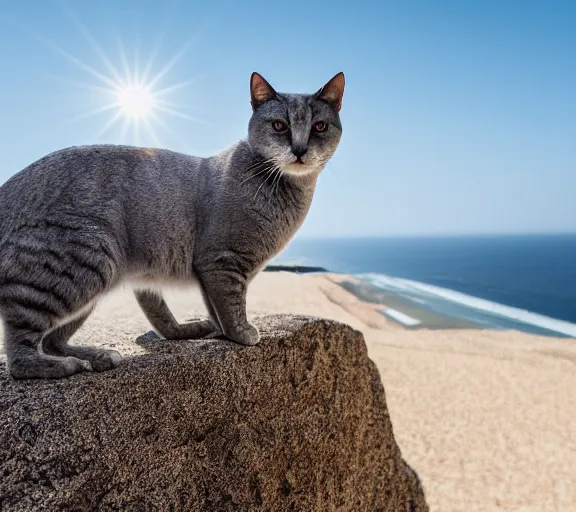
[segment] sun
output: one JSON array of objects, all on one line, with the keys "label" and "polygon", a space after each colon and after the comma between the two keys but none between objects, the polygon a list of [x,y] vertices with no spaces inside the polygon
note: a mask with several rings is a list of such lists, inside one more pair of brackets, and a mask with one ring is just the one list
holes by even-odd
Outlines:
[{"label": "sun", "polygon": [[117,95],[118,105],[122,114],[125,116],[135,119],[143,119],[148,118],[154,109],[155,98],[151,90],[144,86],[136,85],[124,87],[118,90]]},{"label": "sun", "polygon": [[71,82],[84,88],[91,96],[87,103],[101,105],[70,120],[74,122],[94,116],[110,115],[94,136],[94,143],[107,142],[109,132],[115,128],[114,141],[130,144],[162,146],[156,131],[161,129],[182,144],[187,146],[187,141],[176,131],[172,129],[169,118],[180,118],[196,123],[205,124],[203,120],[190,116],[187,112],[191,107],[187,99],[185,104],[172,102],[169,98],[179,90],[189,87],[198,80],[198,76],[176,82],[170,80],[169,74],[189,49],[191,44],[186,44],[170,58],[162,60],[160,69],[153,71],[155,60],[160,50],[159,41],[146,59],[142,60],[138,47],[134,49],[133,59],[129,59],[121,40],[118,47],[119,53],[115,59],[105,53],[101,45],[89,32],[85,25],[69,11],[70,16],[93,51],[100,64],[96,65],[79,58],[52,42],[37,34],[32,33],[47,46],[64,57],[95,80],[85,84],[72,79]]}]

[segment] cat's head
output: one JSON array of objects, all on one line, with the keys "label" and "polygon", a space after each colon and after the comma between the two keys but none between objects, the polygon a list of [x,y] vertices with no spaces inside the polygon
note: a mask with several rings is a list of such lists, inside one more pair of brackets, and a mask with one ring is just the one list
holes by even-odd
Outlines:
[{"label": "cat's head", "polygon": [[345,84],[344,73],[338,73],[315,94],[291,94],[277,93],[269,83],[258,73],[253,73],[250,80],[251,98],[253,114],[250,120],[248,140],[251,147],[261,156],[272,161],[273,165],[281,168],[285,172],[292,176],[318,174],[335,152],[341,137],[342,128],[339,116]]}]

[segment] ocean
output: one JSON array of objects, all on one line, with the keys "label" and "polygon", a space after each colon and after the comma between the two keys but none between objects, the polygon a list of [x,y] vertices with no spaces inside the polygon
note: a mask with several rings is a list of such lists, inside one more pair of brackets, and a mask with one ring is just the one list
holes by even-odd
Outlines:
[{"label": "ocean", "polygon": [[400,307],[389,311],[392,317],[408,326],[418,324],[418,319],[406,314],[406,310],[428,312],[494,329],[514,329],[532,333],[555,336],[576,337],[576,235],[528,235],[502,236],[481,236],[313,239],[297,238],[274,260],[274,264],[321,266],[332,272],[351,274],[389,297],[394,296]]}]

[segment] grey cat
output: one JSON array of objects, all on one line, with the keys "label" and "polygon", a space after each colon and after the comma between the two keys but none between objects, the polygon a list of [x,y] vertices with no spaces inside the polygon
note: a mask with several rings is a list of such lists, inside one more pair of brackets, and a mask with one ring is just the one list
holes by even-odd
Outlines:
[{"label": "grey cat", "polygon": [[[262,76],[254,72],[250,81],[252,111],[247,138],[222,153],[206,159],[165,150],[108,145],[74,147],[51,153],[12,177],[0,189],[0,315],[4,322],[8,372],[15,378],[61,378],[86,370],[102,371],[115,367],[122,358],[117,351],[67,345],[70,338],[82,325],[101,296],[124,280],[135,283],[137,301],[155,330],[168,339],[197,339],[211,335],[222,335],[245,346],[259,343],[259,331],[246,319],[246,287],[263,266],[286,245],[300,227],[310,207],[317,178],[339,144],[342,129],[339,116],[344,88],[344,74],[337,74],[315,94],[278,94]],[[199,284],[210,318],[178,323],[155,286],[172,283]]]}]

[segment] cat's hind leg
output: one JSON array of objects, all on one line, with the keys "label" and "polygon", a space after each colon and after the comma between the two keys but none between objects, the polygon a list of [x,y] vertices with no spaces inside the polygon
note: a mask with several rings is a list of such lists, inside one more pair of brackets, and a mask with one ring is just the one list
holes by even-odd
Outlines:
[{"label": "cat's hind leg", "polygon": [[40,318],[31,321],[25,317],[15,318],[3,311],[4,319],[4,333],[9,375],[16,379],[37,378],[63,378],[84,371],[92,370],[90,363],[75,357],[60,357],[44,354],[39,350],[43,332],[49,328],[49,324]]},{"label": "cat's hind leg", "polygon": [[[82,351],[82,359],[77,356],[81,353],[74,350],[63,350],[62,345],[55,342],[56,336],[72,329],[72,325],[63,330],[63,323],[74,318],[115,282],[117,254],[110,248],[115,246],[104,233],[95,231],[91,225],[86,228],[75,218],[62,217],[24,228],[10,239],[3,240],[0,255],[0,313],[5,325],[4,337],[9,373],[15,378],[62,378],[86,370],[92,370],[93,357],[85,357],[87,353]],[[48,337],[50,347],[60,346],[57,355],[43,351],[43,337]]]},{"label": "cat's hind leg", "polygon": [[180,324],[176,320],[165,301],[159,293],[153,290],[144,289],[134,291],[138,303],[155,330],[165,338],[172,340],[187,340],[200,339],[216,332],[218,327],[209,319],[200,319]]},{"label": "cat's hind leg", "polygon": [[42,346],[45,353],[56,356],[65,357],[71,356],[86,361],[90,363],[92,369],[96,371],[104,371],[112,369],[116,367],[122,359],[121,354],[114,350],[91,347],[68,345],[68,342],[74,334],[84,323],[92,311],[94,306],[89,306],[84,312],[69,321],[46,334],[42,341]]}]

